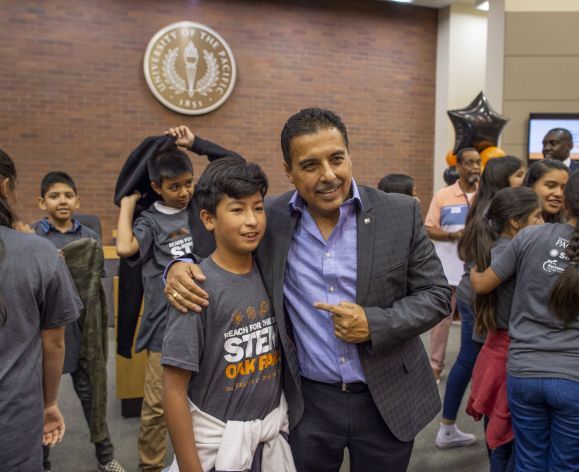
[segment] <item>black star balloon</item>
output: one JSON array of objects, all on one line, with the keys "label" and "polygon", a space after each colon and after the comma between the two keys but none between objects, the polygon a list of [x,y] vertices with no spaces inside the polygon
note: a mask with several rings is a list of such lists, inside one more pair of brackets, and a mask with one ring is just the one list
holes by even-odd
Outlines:
[{"label": "black star balloon", "polygon": [[467,147],[474,147],[480,152],[484,149],[490,146],[497,146],[499,137],[504,127],[509,119],[498,114],[490,105],[483,92],[480,92],[474,100],[466,108],[447,111],[449,117],[455,130],[455,145],[453,151],[455,154],[461,149]]}]

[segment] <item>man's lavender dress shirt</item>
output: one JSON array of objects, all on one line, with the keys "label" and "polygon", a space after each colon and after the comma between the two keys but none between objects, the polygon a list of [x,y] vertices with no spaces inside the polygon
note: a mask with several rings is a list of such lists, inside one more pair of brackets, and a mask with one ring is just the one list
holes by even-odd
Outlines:
[{"label": "man's lavender dress shirt", "polygon": [[311,380],[328,383],[338,383],[365,382],[356,344],[346,343],[335,336],[331,314],[313,307],[313,302],[320,301],[336,305],[343,301],[356,302],[357,261],[357,207],[362,205],[357,186],[352,179],[352,197],[341,205],[339,219],[329,238],[325,240],[302,198],[296,192],[288,204],[290,213],[296,211],[301,214],[292,238],[289,250],[285,272],[284,291],[284,304],[291,321],[297,345],[301,375]]}]

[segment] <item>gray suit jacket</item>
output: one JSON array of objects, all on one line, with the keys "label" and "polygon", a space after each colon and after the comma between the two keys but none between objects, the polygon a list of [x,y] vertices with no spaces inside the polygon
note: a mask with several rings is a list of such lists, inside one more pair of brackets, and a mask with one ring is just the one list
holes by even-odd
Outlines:
[{"label": "gray suit jacket", "polygon": [[[363,306],[371,329],[371,341],[358,345],[363,370],[374,401],[384,420],[394,435],[402,441],[412,440],[421,429],[432,420],[440,409],[440,399],[427,356],[419,335],[434,326],[450,313],[450,290],[440,262],[424,229],[418,205],[415,199],[400,194],[388,194],[368,187],[358,186],[363,208],[358,214],[357,237],[357,292],[356,303]],[[257,252],[257,260],[276,315],[284,356],[284,390],[289,403],[290,428],[294,428],[301,418],[304,410],[296,348],[290,323],[284,308],[283,289],[285,268],[290,244],[299,215],[289,213],[288,204],[293,191],[267,201],[267,232]]]}]

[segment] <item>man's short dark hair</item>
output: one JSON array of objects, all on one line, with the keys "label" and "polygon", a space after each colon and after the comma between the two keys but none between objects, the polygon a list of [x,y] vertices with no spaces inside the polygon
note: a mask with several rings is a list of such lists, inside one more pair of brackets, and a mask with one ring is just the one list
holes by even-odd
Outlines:
[{"label": "man's short dark hair", "polygon": [[555,133],[560,134],[566,139],[568,140],[571,145],[573,145],[573,138],[572,134],[568,129],[562,128],[552,128],[554,129],[549,130],[545,136],[546,136],[551,133]]},{"label": "man's short dark hair", "polygon": [[315,107],[303,109],[289,118],[283,128],[281,134],[281,146],[284,160],[289,170],[292,166],[291,149],[291,143],[292,139],[298,136],[306,134],[312,134],[324,129],[336,128],[342,135],[346,149],[349,149],[349,143],[346,128],[340,117],[330,110]]},{"label": "man's short dark hair", "polygon": [[40,190],[40,194],[43,199],[46,194],[53,185],[60,183],[67,185],[73,189],[75,194],[77,194],[77,189],[74,181],[67,173],[60,171],[55,171],[49,173],[45,175],[41,182]]},{"label": "man's short dark hair", "polygon": [[174,149],[169,151],[159,154],[151,158],[148,163],[148,171],[150,180],[160,186],[163,180],[175,178],[183,174],[188,172],[192,174],[193,170],[192,164],[188,156],[182,151],[178,149]]},{"label": "man's short dark hair", "polygon": [[463,160],[464,160],[464,153],[467,152],[476,152],[478,155],[478,152],[476,148],[472,147],[467,147],[460,149],[457,153],[457,163],[462,164]]},{"label": "man's short dark hair", "polygon": [[201,176],[195,188],[195,193],[200,209],[215,215],[218,204],[225,195],[237,199],[252,195],[259,191],[263,197],[267,193],[268,185],[267,177],[259,165],[247,161],[240,157],[223,157],[209,164]]},{"label": "man's short dark hair", "polygon": [[415,184],[414,179],[410,176],[405,174],[391,173],[393,174],[388,174],[381,179],[378,184],[378,189],[386,193],[398,193],[413,196],[413,192]]}]

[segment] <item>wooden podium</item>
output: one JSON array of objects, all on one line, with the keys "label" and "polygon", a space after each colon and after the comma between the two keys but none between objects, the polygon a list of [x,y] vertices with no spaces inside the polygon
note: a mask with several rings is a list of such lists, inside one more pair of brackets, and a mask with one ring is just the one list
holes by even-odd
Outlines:
[{"label": "wooden podium", "polygon": [[[131,359],[127,359],[117,354],[115,356],[115,371],[116,397],[121,400],[121,410],[123,417],[135,417],[140,416],[141,407],[144,390],[144,381],[147,358],[146,352],[135,353],[135,341],[133,341],[132,351],[132,355]],[[114,315],[115,337],[116,338],[118,323],[118,317],[123,315],[118,313],[118,274],[113,277],[114,309]],[[119,259],[114,246],[104,246],[105,260]],[[142,303],[136,333],[138,331],[143,311]]]}]

